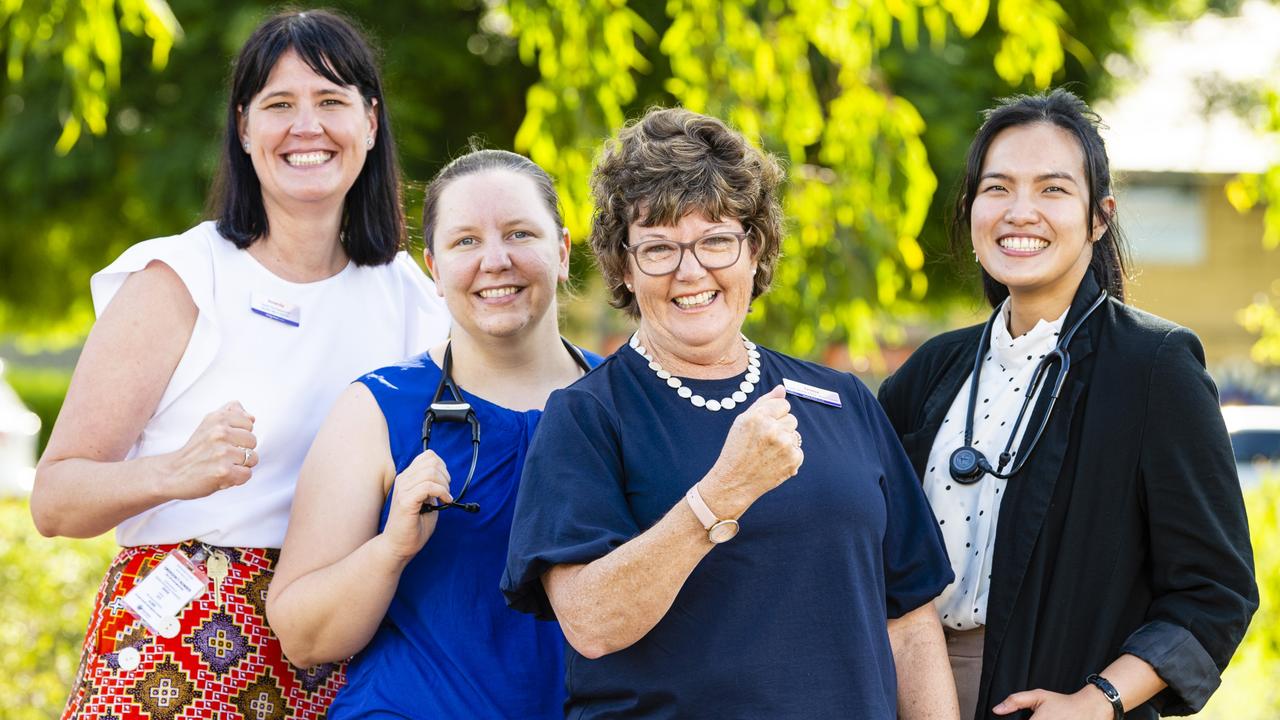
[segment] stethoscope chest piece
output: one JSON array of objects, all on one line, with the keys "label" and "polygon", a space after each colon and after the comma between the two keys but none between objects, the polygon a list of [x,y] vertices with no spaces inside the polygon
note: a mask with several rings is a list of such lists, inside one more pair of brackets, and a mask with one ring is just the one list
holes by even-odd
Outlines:
[{"label": "stethoscope chest piece", "polygon": [[976,450],[968,446],[962,446],[952,453],[949,460],[949,468],[950,474],[954,481],[966,485],[976,483],[986,472],[980,460],[980,456]]}]

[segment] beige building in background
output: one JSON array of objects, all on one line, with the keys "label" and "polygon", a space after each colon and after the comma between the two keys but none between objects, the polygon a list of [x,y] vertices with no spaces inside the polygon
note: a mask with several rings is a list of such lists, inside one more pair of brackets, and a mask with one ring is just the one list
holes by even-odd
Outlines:
[{"label": "beige building in background", "polygon": [[[1131,245],[1134,276],[1129,285],[1129,303],[1194,330],[1203,341],[1210,366],[1246,361],[1255,338],[1235,320],[1239,310],[1252,302],[1258,293],[1280,285],[1280,252],[1266,250],[1262,245],[1263,223],[1262,212],[1256,209],[1244,215],[1236,211],[1226,200],[1225,183],[1233,176],[1130,172],[1118,196]],[[1169,207],[1176,199],[1177,207]]]},{"label": "beige building in background", "polygon": [[1243,3],[1238,17],[1207,16],[1190,23],[1158,26],[1141,32],[1134,63],[1116,62],[1107,68],[1120,80],[1115,99],[1096,108],[1108,127],[1104,133],[1116,180],[1120,215],[1130,241],[1134,278],[1130,285],[1130,303],[1193,329],[1203,341],[1210,367],[1247,361],[1254,338],[1239,325],[1236,314],[1260,293],[1280,290],[1280,252],[1263,248],[1263,213],[1257,209],[1241,215],[1227,202],[1225,185],[1240,173],[1260,172],[1280,159],[1276,140],[1255,132],[1248,116],[1248,92],[1280,77],[1280,7],[1256,0]]}]

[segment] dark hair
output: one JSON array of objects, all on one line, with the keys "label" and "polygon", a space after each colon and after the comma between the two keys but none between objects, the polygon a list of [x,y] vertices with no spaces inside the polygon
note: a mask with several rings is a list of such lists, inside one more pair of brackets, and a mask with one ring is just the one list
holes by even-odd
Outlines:
[{"label": "dark hair", "polygon": [[239,131],[240,110],[263,88],[279,59],[291,49],[313,71],[338,85],[357,87],[367,107],[372,106],[377,118],[375,141],[357,178],[345,197],[340,233],[348,256],[358,265],[378,265],[390,262],[405,243],[405,228],[400,191],[400,173],[375,53],[363,35],[343,16],[328,10],[283,11],[262,23],[247,40],[236,60],[230,82],[222,158],[210,203],[210,214],[216,217],[218,231],[242,250],[270,232],[259,181],[250,159],[241,146]]},{"label": "dark hair", "polygon": [[[1046,94],[1022,95],[1002,99],[997,106],[984,112],[984,120],[969,148],[964,176],[954,202],[950,232],[952,248],[959,257],[970,240],[971,211],[981,178],[982,167],[991,144],[998,134],[1009,128],[1044,122],[1066,130],[1078,140],[1083,154],[1085,177],[1088,190],[1089,226],[1100,217],[1108,229],[1093,245],[1090,266],[1100,286],[1121,302],[1125,299],[1126,258],[1125,241],[1117,218],[1103,207],[1103,200],[1112,195],[1112,180],[1105,145],[1099,133],[1100,119],[1085,102],[1068,90],[1058,88]],[[1009,295],[1008,288],[981,269],[984,294],[994,308]]]},{"label": "dark hair", "polygon": [[750,145],[743,136],[718,119],[681,108],[654,108],[622,129],[614,140],[608,142],[594,169],[591,182],[595,206],[590,243],[611,296],[610,303],[635,318],[640,313],[634,295],[625,285],[630,223],[638,221],[645,226],[677,224],[687,213],[696,210],[717,221],[729,217],[740,221],[749,232],[750,244],[759,268],[753,279],[752,300],[769,290],[783,235],[783,218],[777,192],[784,175],[775,157]]},{"label": "dark hair", "polygon": [[455,159],[438,172],[426,189],[423,205],[423,231],[426,251],[432,254],[438,203],[441,195],[450,182],[462,177],[491,170],[504,170],[525,176],[533,181],[553,219],[557,234],[563,230],[563,223],[559,199],[552,179],[544,169],[524,156],[504,150],[482,149],[473,141],[469,152]]}]

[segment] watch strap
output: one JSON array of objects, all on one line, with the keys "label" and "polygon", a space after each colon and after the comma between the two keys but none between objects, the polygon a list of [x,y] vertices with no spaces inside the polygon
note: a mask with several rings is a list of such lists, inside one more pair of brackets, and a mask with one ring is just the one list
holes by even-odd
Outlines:
[{"label": "watch strap", "polygon": [[1125,713],[1123,703],[1120,694],[1112,684],[1105,678],[1100,675],[1095,673],[1090,675],[1086,679],[1086,683],[1097,687],[1104,695],[1111,704],[1113,709],[1113,720],[1123,720]]},{"label": "watch strap", "polygon": [[720,520],[712,511],[701,496],[696,483],[689,490],[686,495],[686,499],[693,513],[706,530],[710,531],[713,526]]}]

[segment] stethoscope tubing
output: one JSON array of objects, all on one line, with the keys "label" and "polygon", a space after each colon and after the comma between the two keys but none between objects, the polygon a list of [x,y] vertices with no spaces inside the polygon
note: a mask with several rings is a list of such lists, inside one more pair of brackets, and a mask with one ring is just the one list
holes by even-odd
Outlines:
[{"label": "stethoscope tubing", "polygon": [[[481,426],[477,415],[452,378],[452,346],[450,342],[445,349],[441,364],[441,378],[425,413],[422,429],[422,451],[427,452],[434,423],[438,420],[449,422],[466,422],[472,430],[472,449],[469,469],[461,489],[452,502],[436,504],[424,503],[420,510],[420,515],[453,507],[472,513],[479,512],[479,503],[462,502],[472,481],[478,462],[480,444]],[[583,372],[589,372],[591,368],[582,352],[562,337],[563,345]],[[452,397],[451,401],[441,402],[445,389]]]},{"label": "stethoscope tubing", "polygon": [[[974,448],[972,444],[979,381],[984,357],[989,350],[992,328],[1001,317],[1001,308],[996,308],[984,326],[971,375],[963,445],[951,455],[949,470],[953,480],[962,484],[975,484],[985,473],[1006,480],[1018,474],[1025,466],[1044,433],[1071,366],[1071,360],[1068,348],[1076,333],[1109,296],[1103,289],[1082,315],[1059,340],[1054,349],[1040,360],[1025,393],[1024,398],[996,467],[992,468],[985,456]],[[1059,371],[1051,388],[1047,408],[1026,450],[1006,473],[1003,469],[1013,457],[1012,447],[1028,409],[1054,363],[1058,363]]]}]

